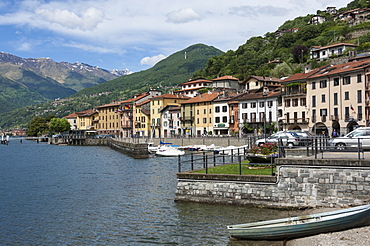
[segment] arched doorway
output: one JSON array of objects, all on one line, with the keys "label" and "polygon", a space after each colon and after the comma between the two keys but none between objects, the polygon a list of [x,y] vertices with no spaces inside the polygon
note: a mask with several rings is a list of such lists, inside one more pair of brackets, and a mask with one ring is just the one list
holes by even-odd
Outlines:
[{"label": "arched doorway", "polygon": [[347,127],[347,133],[348,133],[354,130],[359,127],[358,123],[355,121],[352,121],[348,122],[346,129]]},{"label": "arched doorway", "polygon": [[316,135],[322,135],[329,136],[328,132],[328,128],[327,127],[324,123],[320,122],[319,122],[315,124],[312,130],[312,133]]},{"label": "arched doorway", "polygon": [[340,136],[341,135],[340,126],[339,122],[335,120],[335,121],[332,122],[332,136],[334,136],[333,134],[334,130],[336,132],[336,136]]},{"label": "arched doorway", "polygon": [[289,127],[288,130],[302,130],[302,128],[298,125],[293,125]]}]

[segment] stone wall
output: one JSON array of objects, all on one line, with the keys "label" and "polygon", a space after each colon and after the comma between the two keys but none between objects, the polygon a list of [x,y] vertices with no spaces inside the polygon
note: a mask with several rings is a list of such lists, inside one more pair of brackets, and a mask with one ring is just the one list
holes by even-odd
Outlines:
[{"label": "stone wall", "polygon": [[149,158],[148,146],[146,143],[142,144],[138,143],[131,143],[120,141],[116,139],[111,138],[107,138],[107,145],[113,149],[114,149],[134,158]]},{"label": "stone wall", "polygon": [[270,176],[263,180],[248,179],[248,175],[244,180],[234,180],[230,177],[227,181],[223,178],[217,179],[214,174],[211,179],[204,174],[202,179],[197,175],[192,177],[191,174],[178,174],[178,184],[176,194],[176,201],[184,201],[227,204],[248,205],[271,207],[294,207],[298,208],[309,207],[345,207],[353,205],[361,205],[370,203],[370,168],[367,161],[363,166],[335,166],[327,165],[319,166],[320,160],[315,160],[319,162],[309,166],[301,165],[288,165],[284,164],[277,167],[277,177]]}]

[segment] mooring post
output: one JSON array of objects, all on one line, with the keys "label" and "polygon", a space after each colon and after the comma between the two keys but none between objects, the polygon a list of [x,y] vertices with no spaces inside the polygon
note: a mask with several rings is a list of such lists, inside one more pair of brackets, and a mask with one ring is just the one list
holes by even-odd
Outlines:
[{"label": "mooring post", "polygon": [[181,157],[182,156],[178,155],[178,171],[180,174],[181,170]]}]

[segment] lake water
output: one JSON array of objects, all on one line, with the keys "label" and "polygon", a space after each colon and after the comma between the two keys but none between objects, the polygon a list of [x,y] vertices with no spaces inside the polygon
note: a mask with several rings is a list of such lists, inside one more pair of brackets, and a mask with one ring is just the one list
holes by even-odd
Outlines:
[{"label": "lake water", "polygon": [[229,240],[226,225],[275,218],[285,217],[288,212],[273,210],[252,208],[244,206],[232,206],[174,202],[176,187],[177,158],[156,157],[147,159],[134,159],[106,147],[64,146],[51,145],[29,141],[11,140],[9,145],[0,145],[0,245],[278,245],[273,243],[258,243]]}]

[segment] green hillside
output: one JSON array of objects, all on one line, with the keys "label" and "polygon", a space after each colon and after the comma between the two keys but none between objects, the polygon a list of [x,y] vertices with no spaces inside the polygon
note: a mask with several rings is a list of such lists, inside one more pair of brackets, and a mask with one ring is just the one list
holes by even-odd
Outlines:
[{"label": "green hillside", "polygon": [[121,99],[126,99],[132,97],[135,93],[148,91],[150,87],[158,88],[165,92],[191,78],[194,72],[204,67],[208,59],[215,56],[221,55],[223,52],[215,48],[201,44],[197,44],[171,55],[165,59],[159,62],[153,67],[144,71],[125,76],[109,81],[103,83],[90,88],[83,89],[74,95],[66,99],[56,100],[23,108],[17,109],[7,113],[0,114],[0,128],[7,128],[26,127],[34,116],[56,115],[58,117],[62,117],[71,113],[80,111]]},{"label": "green hillside", "polygon": [[[211,58],[203,68],[194,75],[211,79],[218,76],[231,75],[243,80],[252,75],[264,76],[281,77],[288,76],[295,73],[303,71],[303,68],[308,66],[314,68],[323,65],[314,60],[309,60],[309,49],[313,46],[325,46],[336,43],[343,42],[358,44],[357,52],[363,52],[368,51],[370,47],[370,34],[358,35],[358,33],[365,33],[370,31],[370,22],[366,22],[353,26],[342,20],[335,20],[335,16],[318,10],[317,14],[323,16],[327,19],[324,23],[316,25],[310,24],[313,14],[302,17],[298,17],[293,20],[287,20],[278,30],[287,30],[297,28],[298,32],[283,32],[282,36],[278,37],[276,33],[267,33],[263,36],[253,37],[248,40],[235,51],[229,51],[217,57]],[[354,1],[347,5],[351,7],[339,9],[341,11],[370,5],[367,1]]]},{"label": "green hillside", "polygon": [[77,93],[72,97],[77,97],[96,94],[104,92],[110,92],[109,97],[112,100],[116,100],[120,98],[127,98],[139,92],[143,92],[148,91],[150,87],[157,87],[165,91],[170,87],[173,87],[190,79],[196,71],[204,67],[208,59],[222,54],[223,52],[213,47],[202,44],[196,44],[173,54],[157,63],[155,66],[147,70],[124,76],[118,78],[90,88],[85,88]]},{"label": "green hillside", "polygon": [[0,75],[0,103],[1,105],[0,109],[0,113],[2,113],[13,110],[17,108],[21,108],[27,106],[30,101],[34,104],[44,102],[48,100],[39,94],[28,89],[28,88],[21,84],[4,77]]}]

